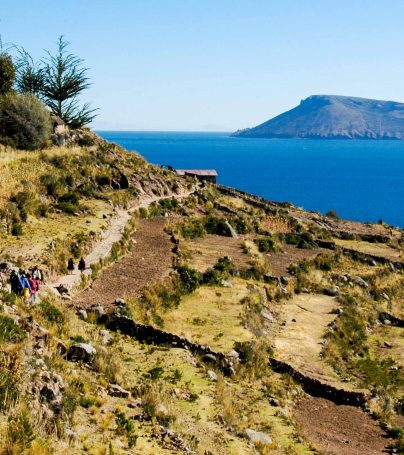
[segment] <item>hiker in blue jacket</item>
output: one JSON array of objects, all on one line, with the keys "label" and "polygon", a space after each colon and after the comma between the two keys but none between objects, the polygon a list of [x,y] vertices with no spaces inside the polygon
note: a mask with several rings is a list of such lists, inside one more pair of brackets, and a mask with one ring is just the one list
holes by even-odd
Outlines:
[{"label": "hiker in blue jacket", "polygon": [[21,283],[23,287],[23,293],[24,299],[27,304],[30,303],[31,299],[31,287],[28,279],[25,273],[24,272],[21,276]]}]

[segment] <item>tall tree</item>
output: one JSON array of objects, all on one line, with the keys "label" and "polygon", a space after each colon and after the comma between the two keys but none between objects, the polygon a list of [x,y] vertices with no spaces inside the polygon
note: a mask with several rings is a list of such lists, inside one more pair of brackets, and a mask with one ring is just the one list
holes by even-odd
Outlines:
[{"label": "tall tree", "polygon": [[67,48],[70,44],[64,40],[63,36],[60,36],[57,43],[57,50],[54,56],[48,51],[48,57],[42,61],[43,65],[43,86],[41,91],[44,101],[55,115],[59,116],[65,123],[74,128],[80,127],[89,123],[95,118],[97,109],[92,109],[88,103],[80,106],[79,95],[91,85],[87,76],[88,68],[83,66],[83,60],[72,54],[68,53]]},{"label": "tall tree", "polygon": [[35,62],[34,61],[29,53],[23,48],[17,48],[18,54],[15,60],[16,72],[16,88],[21,94],[28,93],[41,98],[42,93],[41,93],[44,86],[44,69],[41,63]]}]

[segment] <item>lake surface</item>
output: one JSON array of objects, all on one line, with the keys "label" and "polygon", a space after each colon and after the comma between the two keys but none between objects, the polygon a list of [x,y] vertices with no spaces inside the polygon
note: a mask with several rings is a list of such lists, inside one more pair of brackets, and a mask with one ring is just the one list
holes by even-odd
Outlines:
[{"label": "lake surface", "polygon": [[390,224],[404,227],[404,141],[380,141],[261,139],[233,138],[226,133],[138,132],[98,131],[101,136],[128,149],[137,151],[149,161],[156,164],[168,164],[176,168],[212,168],[218,170],[220,183],[238,188],[277,201],[289,201],[306,209],[325,213],[331,209],[336,210],[340,217],[354,220],[376,222],[381,219]]}]

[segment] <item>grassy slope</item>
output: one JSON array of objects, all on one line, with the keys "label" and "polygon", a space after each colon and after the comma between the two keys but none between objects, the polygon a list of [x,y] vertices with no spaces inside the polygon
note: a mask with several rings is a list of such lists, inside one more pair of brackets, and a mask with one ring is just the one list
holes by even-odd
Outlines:
[{"label": "grassy slope", "polygon": [[[402,310],[402,274],[385,266],[374,267],[340,256],[337,251],[329,256],[330,270],[324,270],[313,262],[307,263],[307,270],[293,276],[284,291],[290,293],[305,288],[308,292],[289,301],[276,285],[257,279],[228,278],[232,287],[204,286],[182,298],[178,307],[165,310],[158,305],[163,328],[224,352],[231,350],[236,342],[253,341],[252,359],[239,367],[236,377],[211,381],[206,373],[207,365],[184,350],[147,346],[116,333],[111,345],[103,345],[100,326],[80,320],[72,309],[53,297],[47,299],[60,313],[60,320],[55,321],[55,313],[43,307],[27,308],[17,300],[16,310],[20,316],[31,315],[54,336],[41,353],[50,371],[61,375],[65,384],[65,414],[54,417],[50,429],[45,418],[38,420],[42,407],[26,390],[30,382],[27,371],[37,377],[41,376],[41,369],[29,356],[36,356],[32,338],[16,342],[1,338],[0,351],[4,365],[19,382],[20,399],[0,414],[0,443],[16,453],[36,454],[57,453],[125,454],[180,453],[170,439],[162,440],[160,424],[168,425],[195,453],[208,454],[297,453],[315,453],[316,447],[304,438],[293,420],[293,404],[304,392],[288,376],[275,373],[267,366],[267,347],[271,345],[277,357],[286,353],[276,346],[279,332],[288,341],[300,323],[317,357],[327,331],[327,323],[336,317],[337,327],[348,338],[351,325],[339,326],[344,316],[327,314],[334,306],[330,297],[316,297],[335,274],[359,275],[370,283],[371,290],[384,289],[391,298],[390,302],[373,299],[368,291],[355,284],[343,286],[343,292],[355,297],[359,312],[356,316],[364,326],[367,338],[356,342],[366,346],[372,356],[390,356],[401,366],[401,329],[377,325],[374,320],[378,310],[390,306],[398,315]],[[174,177],[148,165],[136,155],[129,155],[118,149],[104,151],[106,157],[100,158],[100,144],[87,148],[60,148],[43,151],[42,155],[15,152],[0,155],[0,173],[8,178],[0,181],[3,209],[9,204],[10,196],[22,191],[30,191],[36,201],[45,203],[49,209],[47,218],[38,217],[33,210],[23,224],[23,234],[17,238],[2,230],[0,253],[27,264],[43,260],[50,239],[57,239],[62,248],[56,254],[69,254],[73,231],[85,237],[92,231],[97,235],[105,226],[115,204],[128,202],[140,197],[139,182],[147,182],[144,193],[164,192],[176,182]],[[185,205],[186,219],[199,217],[201,213],[228,217],[214,207],[215,202],[228,206],[242,217],[259,220],[264,231],[285,233],[296,229],[294,220],[298,219],[307,231],[311,228],[310,217],[300,211],[266,213],[239,199],[207,192],[208,201],[191,198]],[[57,197],[47,195],[39,177],[51,172],[60,177],[71,174],[76,183],[93,183],[95,191],[91,196],[80,193],[80,204],[90,207],[74,216],[56,210]],[[310,365],[311,355],[304,359],[308,367],[323,367],[324,381],[330,368],[334,368],[329,382],[339,376],[362,386],[365,372],[355,364],[359,357],[350,351],[345,359],[341,339],[328,337],[328,349]],[[68,346],[78,339],[90,341],[99,352],[93,369],[62,359],[56,352],[56,337]],[[212,246],[212,237],[208,236],[194,241],[179,241],[184,260],[202,270],[214,264],[209,256]],[[135,172],[134,191],[116,190],[96,184],[97,176],[112,175],[115,161],[128,176]],[[267,254],[260,253],[253,241],[257,234],[252,230],[247,236],[242,267],[252,266],[261,272],[270,270]],[[252,447],[243,433],[247,427],[269,433],[275,442],[271,447]],[[316,304],[317,298],[324,299],[328,311],[314,311],[321,316],[313,318],[294,314],[295,303]],[[112,397],[106,392],[109,383],[117,383],[132,392],[132,399]],[[367,384],[370,389],[394,402],[402,391]],[[26,426],[11,424],[23,416],[26,401],[32,406]],[[221,242],[220,256],[234,252],[233,242]],[[383,419],[391,419],[394,415],[391,403],[387,409],[377,408]],[[262,309],[275,315],[276,323],[269,323],[262,318]],[[84,177],[77,166],[77,159],[87,163]],[[65,431],[66,425],[74,430],[76,437],[70,440]],[[379,340],[391,342],[392,348],[380,348]],[[157,409],[161,403],[167,411],[162,417]],[[191,247],[196,245],[204,254],[198,255]],[[344,304],[340,304],[347,315],[351,309]],[[136,439],[136,446],[129,448],[130,439]],[[150,181],[150,174],[158,180],[157,184]],[[176,212],[174,222],[183,220]],[[297,320],[295,328],[291,320],[294,316]],[[292,343],[293,350],[302,345]],[[275,398],[279,405],[270,402]]]}]

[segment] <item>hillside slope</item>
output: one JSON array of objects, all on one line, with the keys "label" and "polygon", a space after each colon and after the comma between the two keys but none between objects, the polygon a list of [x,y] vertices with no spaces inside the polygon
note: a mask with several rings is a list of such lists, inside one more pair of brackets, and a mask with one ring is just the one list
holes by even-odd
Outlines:
[{"label": "hillside slope", "polygon": [[300,138],[335,139],[404,139],[404,103],[343,96],[323,95],[313,95],[304,100],[296,107],[255,127],[235,132],[232,136],[239,137],[264,138]]}]

